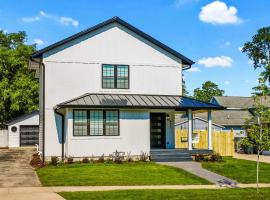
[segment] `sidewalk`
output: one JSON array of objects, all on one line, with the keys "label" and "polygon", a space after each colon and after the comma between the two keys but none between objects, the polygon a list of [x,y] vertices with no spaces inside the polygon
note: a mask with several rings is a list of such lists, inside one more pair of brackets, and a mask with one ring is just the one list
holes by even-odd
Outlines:
[{"label": "sidewalk", "polygon": [[[100,191],[121,190],[125,190],[148,189],[173,189],[177,190],[190,189],[228,189],[228,187],[222,187],[218,185],[149,185],[143,186],[69,186],[47,187],[30,187],[0,188],[0,195],[1,199],[10,200],[37,200],[35,199],[44,200],[64,200],[61,196],[55,193],[61,192],[65,192],[88,191]],[[238,184],[235,188],[256,188],[256,184]],[[270,188],[270,184],[260,184],[259,186],[262,188]]]},{"label": "sidewalk", "polygon": [[[232,157],[239,159],[249,160],[252,161],[257,161],[257,155],[253,154],[244,154],[234,153],[234,156]],[[270,163],[270,156],[260,155],[260,162]]]}]

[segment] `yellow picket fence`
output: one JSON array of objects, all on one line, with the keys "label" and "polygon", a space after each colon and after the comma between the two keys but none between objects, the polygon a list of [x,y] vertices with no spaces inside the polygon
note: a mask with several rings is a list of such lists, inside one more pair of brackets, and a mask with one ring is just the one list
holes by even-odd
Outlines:
[{"label": "yellow picket fence", "polygon": [[[213,151],[222,155],[223,156],[233,156],[234,152],[234,133],[232,132],[223,132],[217,131],[212,133],[212,141]],[[187,148],[188,146],[188,134],[187,130],[179,130],[179,129],[175,131],[175,148]],[[197,143],[193,143],[193,147],[197,149],[207,149],[208,145],[208,135],[207,131],[195,131],[193,132],[198,134],[197,140],[198,138]]]}]

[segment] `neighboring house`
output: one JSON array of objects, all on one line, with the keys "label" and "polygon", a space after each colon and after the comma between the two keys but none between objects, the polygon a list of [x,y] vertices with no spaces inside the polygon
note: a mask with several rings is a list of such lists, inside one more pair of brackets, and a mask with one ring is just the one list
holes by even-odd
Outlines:
[{"label": "neighboring house", "polygon": [[11,120],[7,123],[8,129],[8,146],[11,147],[30,146],[34,146],[35,144],[39,144],[39,111],[37,110],[30,113],[28,113],[18,117]]},{"label": "neighboring house", "polygon": [[[194,117],[193,120],[193,129],[196,130],[203,131],[207,130],[208,126],[208,121],[205,119],[198,117]],[[183,115],[179,115],[175,117],[175,121],[176,121],[175,125],[175,129],[186,130],[188,129],[188,122],[187,118],[178,118],[181,116],[185,116]],[[225,127],[218,124],[212,123],[212,131],[222,131]],[[212,118],[213,120],[213,116],[212,114]]]},{"label": "neighboring house", "polygon": [[[133,155],[139,155],[143,152],[149,153],[154,149],[171,149],[175,148],[174,116],[176,112],[187,111],[189,118],[189,144],[188,149],[192,151],[192,111],[197,110],[208,111],[208,120],[209,132],[211,136],[211,110],[223,109],[223,107],[182,96],[182,74],[183,70],[190,68],[193,63],[191,60],[117,17],[115,17],[47,47],[34,53],[31,57],[30,68],[39,70],[40,80],[40,148],[44,159],[54,156],[64,157],[71,156],[80,158],[90,156],[110,155],[117,150],[123,152],[129,152]],[[212,150],[211,141],[207,149]]]}]

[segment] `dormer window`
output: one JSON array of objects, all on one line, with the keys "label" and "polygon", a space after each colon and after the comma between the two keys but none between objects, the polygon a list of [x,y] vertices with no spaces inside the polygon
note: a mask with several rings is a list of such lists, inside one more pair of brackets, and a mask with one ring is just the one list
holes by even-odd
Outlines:
[{"label": "dormer window", "polygon": [[103,64],[102,67],[102,88],[105,89],[129,89],[129,66],[127,65],[119,65]]}]

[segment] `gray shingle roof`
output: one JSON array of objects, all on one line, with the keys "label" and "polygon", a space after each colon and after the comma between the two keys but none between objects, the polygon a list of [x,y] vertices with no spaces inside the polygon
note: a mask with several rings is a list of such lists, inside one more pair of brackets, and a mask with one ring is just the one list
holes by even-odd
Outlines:
[{"label": "gray shingle roof", "polygon": [[[249,97],[231,96],[214,96],[211,102],[215,102],[214,101],[220,105],[221,105],[228,108],[239,108],[243,109],[252,108],[254,105],[254,101],[253,97]],[[265,97],[267,98],[261,97],[261,99],[264,106],[270,107],[270,96]]]},{"label": "gray shingle roof", "polygon": [[[219,110],[217,111],[212,111],[212,121],[215,125],[216,124],[223,126],[244,126],[247,120],[252,118],[252,114],[247,110]],[[197,113],[199,114],[195,114],[195,117],[201,118],[202,119],[207,120],[207,113]],[[184,115],[176,117],[175,122],[176,123],[178,123],[186,120],[186,116]]]},{"label": "gray shingle roof", "polygon": [[70,107],[93,107],[106,108],[110,107],[119,108],[149,108],[172,109],[181,110],[190,109],[198,110],[201,109],[211,109],[216,110],[225,109],[221,106],[204,102],[187,97],[172,95],[152,95],[130,94],[107,94],[97,93],[99,94],[92,93],[88,93],[83,95],[65,102],[58,104],[55,108]]}]

